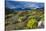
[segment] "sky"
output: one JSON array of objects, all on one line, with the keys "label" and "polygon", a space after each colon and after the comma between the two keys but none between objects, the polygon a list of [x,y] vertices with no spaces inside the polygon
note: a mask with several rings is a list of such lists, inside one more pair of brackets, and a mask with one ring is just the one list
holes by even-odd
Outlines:
[{"label": "sky", "polygon": [[29,1],[36,2],[44,2],[44,0],[5,0],[8,1],[28,1],[31,2]]},{"label": "sky", "polygon": [[10,0],[11,1],[7,0],[6,3],[6,7],[11,8],[11,9],[14,8],[23,8],[21,9],[28,8],[34,8],[32,7],[37,8],[44,7],[44,4],[43,3],[31,2],[22,1]]}]

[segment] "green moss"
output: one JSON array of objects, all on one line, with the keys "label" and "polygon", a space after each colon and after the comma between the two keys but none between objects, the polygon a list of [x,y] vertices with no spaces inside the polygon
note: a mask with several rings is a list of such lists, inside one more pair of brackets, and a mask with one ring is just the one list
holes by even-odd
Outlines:
[{"label": "green moss", "polygon": [[37,26],[37,20],[33,17],[31,17],[31,20],[30,18],[27,24],[27,28],[36,28]]}]

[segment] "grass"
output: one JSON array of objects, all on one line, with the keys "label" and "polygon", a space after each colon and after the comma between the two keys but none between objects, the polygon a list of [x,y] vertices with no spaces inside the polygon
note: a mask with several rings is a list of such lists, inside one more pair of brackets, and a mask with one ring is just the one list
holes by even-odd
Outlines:
[{"label": "grass", "polygon": [[[44,12],[40,10],[36,10],[36,9],[28,10],[29,11],[21,12],[21,13],[19,12],[10,13],[10,14],[6,15],[6,20],[5,20],[8,25],[6,25],[6,27],[7,29],[12,29],[12,27],[14,27],[13,29],[15,28],[15,29],[33,29],[33,28],[35,29],[38,28],[38,21],[40,21],[41,20],[44,21]],[[14,23],[15,25],[13,25]],[[16,26],[18,27],[16,28]],[[9,28],[7,28],[8,26]],[[9,26],[12,26],[12,27]],[[27,17],[27,16],[29,16]],[[29,17],[29,19],[28,18]],[[23,20],[25,20],[23,21]],[[8,23],[10,23],[8,24]],[[9,25],[9,24],[11,24]],[[17,15],[18,14],[18,15]],[[28,20],[27,19],[28,19]],[[27,20],[27,21],[26,21]],[[26,21],[26,22],[25,21]],[[17,24],[17,25],[16,24]],[[41,28],[42,28],[42,27]]]}]

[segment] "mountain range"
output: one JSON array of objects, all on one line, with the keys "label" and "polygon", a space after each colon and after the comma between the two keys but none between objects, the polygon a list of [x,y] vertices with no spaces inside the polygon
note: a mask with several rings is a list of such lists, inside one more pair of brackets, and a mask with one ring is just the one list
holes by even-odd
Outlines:
[{"label": "mountain range", "polygon": [[6,1],[5,7],[8,8],[18,10],[27,10],[39,8],[43,8],[44,7],[44,3],[43,3],[31,2],[19,1]]}]

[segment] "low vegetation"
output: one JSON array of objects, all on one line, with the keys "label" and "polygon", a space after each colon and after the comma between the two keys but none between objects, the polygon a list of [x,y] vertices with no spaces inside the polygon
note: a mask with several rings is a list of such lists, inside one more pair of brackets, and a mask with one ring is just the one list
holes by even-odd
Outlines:
[{"label": "low vegetation", "polygon": [[[15,12],[9,11],[11,12],[8,11],[4,14],[6,14],[5,19],[6,30],[7,29],[15,29],[13,30],[22,29],[34,29],[38,28],[38,22],[42,20],[43,22],[44,20],[44,11],[39,9],[40,10],[36,9],[31,9],[33,10],[21,11],[17,11],[17,13],[15,9]],[[6,10],[7,10],[7,9],[6,8]],[[21,13],[20,14],[20,12],[21,12]],[[42,27],[41,26],[41,28],[42,28]]]}]

